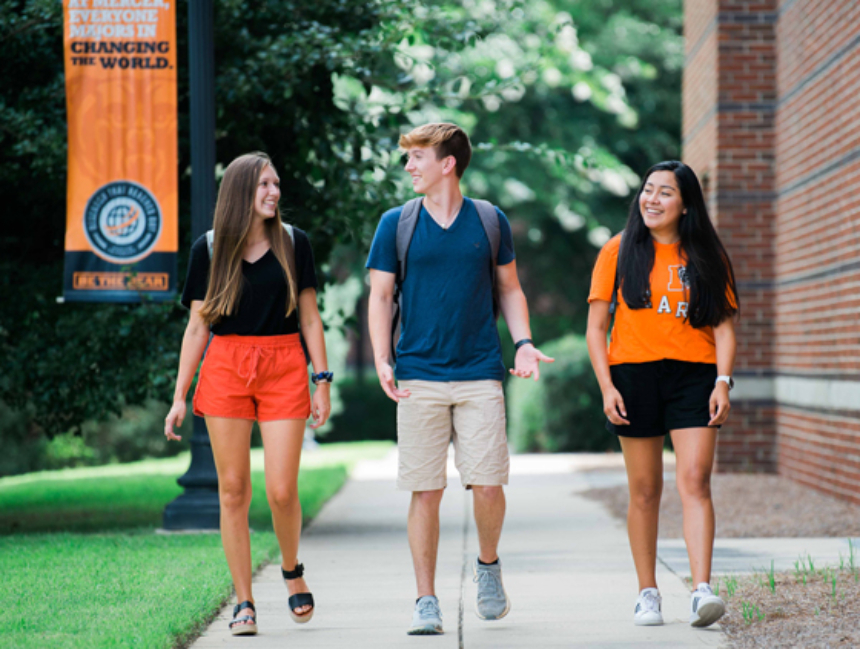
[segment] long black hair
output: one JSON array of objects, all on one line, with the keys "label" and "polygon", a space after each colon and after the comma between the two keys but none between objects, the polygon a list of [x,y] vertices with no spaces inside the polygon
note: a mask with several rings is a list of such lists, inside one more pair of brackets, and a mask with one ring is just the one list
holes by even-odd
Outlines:
[{"label": "long black hair", "polygon": [[652,166],[646,173],[631,206],[619,253],[618,271],[622,297],[630,309],[650,308],[650,279],[655,257],[654,243],[649,230],[642,218],[639,203],[642,192],[651,175],[659,171],[670,171],[674,173],[685,211],[681,216],[678,224],[681,254],[685,262],[689,306],[687,311],[690,324],[695,328],[716,326],[737,312],[737,307],[732,305],[729,295],[733,296],[735,305],[739,305],[733,269],[727,253],[708,215],[701,186],[696,175],[690,167],[679,161],[665,161]]}]

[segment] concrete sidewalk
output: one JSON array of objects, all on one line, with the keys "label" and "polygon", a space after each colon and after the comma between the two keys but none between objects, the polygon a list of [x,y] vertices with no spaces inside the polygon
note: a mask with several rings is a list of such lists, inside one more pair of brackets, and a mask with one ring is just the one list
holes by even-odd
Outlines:
[{"label": "concrete sidewalk", "polygon": [[718,627],[696,631],[687,624],[689,592],[680,578],[658,563],[658,578],[663,598],[664,627],[634,627],[632,617],[637,585],[625,529],[598,504],[577,494],[593,486],[624,482],[623,472],[589,471],[619,459],[602,456],[513,456],[511,484],[507,490],[508,512],[500,549],[506,586],[513,608],[505,619],[493,622],[480,621],[473,612],[476,592],[470,571],[477,549],[470,497],[460,487],[457,472],[449,466],[449,487],[443,500],[437,583],[446,634],[442,636],[407,637],[414,603],[414,580],[405,529],[409,495],[395,490],[396,456],[393,452],[386,460],[359,464],[348,484],[324,509],[303,536],[300,557],[319,609],[308,625],[295,625],[288,616],[287,593],[276,564],[264,569],[254,582],[260,632],[256,638],[231,638],[227,629],[232,603],[193,646],[197,649],[227,646],[314,648],[477,648],[570,647],[660,647],[664,649],[721,645],[725,638]]},{"label": "concrete sidewalk", "polygon": [[[773,567],[775,571],[794,571],[797,562],[806,562],[810,556],[818,568],[825,566],[838,567],[842,561],[847,565],[852,549],[847,538],[805,538],[801,537],[775,538],[731,538],[715,540],[712,569],[712,584],[724,575],[737,575],[768,572]],[[658,543],[658,557],[668,568],[680,575],[689,577],[690,570],[685,545],[683,539],[661,539]],[[860,539],[852,539],[855,562],[860,564]]]}]

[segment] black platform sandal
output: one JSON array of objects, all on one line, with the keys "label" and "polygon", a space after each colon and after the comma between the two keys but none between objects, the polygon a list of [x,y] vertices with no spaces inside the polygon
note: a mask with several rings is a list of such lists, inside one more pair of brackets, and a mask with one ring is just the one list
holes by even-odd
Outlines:
[{"label": "black platform sandal", "polygon": [[[313,616],[315,607],[313,596],[310,592],[294,594],[288,598],[288,603],[292,619],[297,623],[306,623],[310,621]],[[302,577],[304,573],[304,568],[303,564],[297,563],[293,571],[287,571],[282,568],[282,574],[285,582]],[[313,608],[301,615],[297,614],[294,610],[304,606],[310,606]]]},{"label": "black platform sandal", "polygon": [[[233,610],[233,619],[229,624],[229,628],[233,636],[244,635],[256,635],[258,631],[256,623],[256,610],[254,604],[250,601],[245,601],[236,605]],[[249,608],[254,611],[254,615],[246,615],[241,617],[237,617],[240,611]]]}]

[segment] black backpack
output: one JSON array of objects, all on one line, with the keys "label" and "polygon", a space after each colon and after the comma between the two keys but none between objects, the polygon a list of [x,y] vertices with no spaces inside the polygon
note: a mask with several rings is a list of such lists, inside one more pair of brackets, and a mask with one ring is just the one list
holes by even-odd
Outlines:
[{"label": "black backpack", "polygon": [[[391,330],[391,355],[392,361],[396,359],[396,332],[400,319],[401,309],[402,287],[406,276],[408,251],[420,213],[423,197],[418,197],[409,201],[404,205],[397,226],[396,235],[397,269],[393,299],[394,307]],[[501,237],[499,215],[494,205],[488,201],[472,199],[485,232],[490,244],[493,269],[492,281],[493,289],[493,309],[494,317],[498,319],[500,311],[496,282],[495,272]]]}]

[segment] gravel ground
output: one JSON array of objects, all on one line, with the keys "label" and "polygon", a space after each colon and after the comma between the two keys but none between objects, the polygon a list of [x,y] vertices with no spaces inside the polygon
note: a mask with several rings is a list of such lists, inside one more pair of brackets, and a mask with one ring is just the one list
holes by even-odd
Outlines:
[{"label": "gravel ground", "polygon": [[[770,575],[764,573],[740,578],[720,578],[717,593],[727,601],[727,615],[720,621],[732,647],[738,649],[761,648],[797,648],[824,649],[860,646],[860,548],[854,566],[846,559],[842,566],[798,566],[794,572],[773,574],[773,589],[770,585]],[[855,537],[860,535],[860,507],[829,497],[777,475],[716,474],[712,480],[712,491],[717,518],[716,532],[718,537]],[[661,503],[660,538],[682,538],[681,504],[674,483],[667,481]],[[603,503],[615,517],[625,521],[628,500],[627,486],[592,489],[584,494]]]},{"label": "gravel ground", "polygon": [[[860,506],[835,499],[780,476],[753,474],[715,474],[712,479],[712,493],[716,515],[716,535],[721,538],[756,537],[839,537],[860,536]],[[661,538],[683,538],[681,504],[674,482],[666,481],[661,505],[659,534]],[[628,497],[627,486],[591,489],[585,495],[601,502],[619,519],[626,520]]]},{"label": "gravel ground", "polygon": [[733,649],[770,648],[824,648],[860,647],[860,585],[858,571],[849,569],[823,570],[817,567],[816,572],[808,571],[804,574],[776,573],[773,592],[767,575],[759,575],[739,581],[737,589],[729,597],[724,583],[720,583],[719,594],[727,600],[727,615],[720,621]]}]

